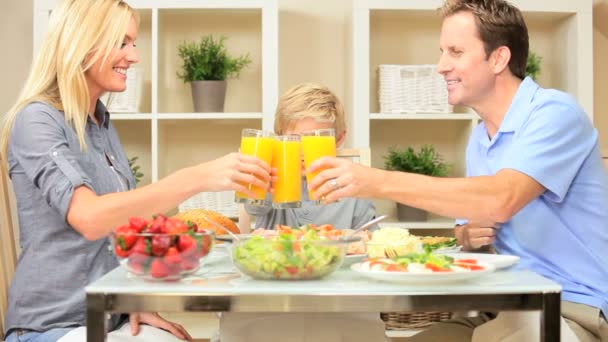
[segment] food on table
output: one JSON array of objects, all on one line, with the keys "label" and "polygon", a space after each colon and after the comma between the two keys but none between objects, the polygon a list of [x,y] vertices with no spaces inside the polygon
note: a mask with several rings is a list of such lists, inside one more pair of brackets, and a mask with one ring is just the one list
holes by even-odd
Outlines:
[{"label": "food on table", "polygon": [[[355,233],[353,236],[362,238],[357,242],[348,244],[347,255],[351,255],[366,254],[366,243],[370,241],[372,233],[366,230]],[[352,229],[344,229],[343,231],[346,236],[350,236]]]},{"label": "food on table", "polygon": [[312,279],[324,276],[338,268],[342,261],[346,250],[347,243],[339,241],[340,234],[336,234],[334,229],[328,225],[317,227],[313,225],[307,225],[299,228],[284,226],[278,227],[276,234],[268,236],[261,235],[259,231],[255,232],[250,238],[234,242],[232,253],[233,261],[237,268],[247,275],[260,279]]},{"label": "food on table", "polygon": [[451,257],[446,255],[427,253],[412,253],[394,258],[371,258],[362,263],[362,269],[370,271],[404,272],[415,273],[457,272],[465,272],[482,270],[486,269],[483,266],[479,265],[476,259],[460,259]]},{"label": "food on table", "polygon": [[407,229],[401,228],[385,227],[373,232],[371,240],[367,244],[367,253],[370,258],[392,257],[409,254],[410,253],[418,253],[423,252],[423,247],[422,240],[417,236],[411,235]]},{"label": "food on table", "polygon": [[228,233],[208,222],[204,217],[205,216],[228,229],[235,234],[239,234],[240,230],[234,221],[218,212],[204,209],[190,209],[172,216],[185,221],[189,221],[195,223],[200,228],[213,231],[217,235],[224,235]]},{"label": "food on table", "polygon": [[[315,229],[321,234],[332,239],[336,239],[341,237],[350,236],[352,229],[335,229],[331,224],[326,224],[319,226],[312,224],[304,225],[298,228],[299,231],[304,232],[308,229]],[[352,236],[361,238],[362,240],[348,244],[347,251],[347,255],[364,254],[366,253],[365,243],[370,240],[371,234],[369,231],[361,231]],[[269,237],[278,235],[281,230],[285,228],[293,229],[287,226],[277,225],[277,229],[272,230],[261,228],[255,229],[251,234]]]},{"label": "food on table", "polygon": [[148,279],[169,280],[176,280],[197,270],[201,259],[207,255],[212,247],[213,239],[213,231],[202,229],[192,222],[186,222],[179,219],[158,214],[149,221],[142,217],[131,217],[128,223],[117,228],[112,235],[113,248],[122,265],[126,267],[130,272]]},{"label": "food on table", "polygon": [[425,251],[431,251],[445,249],[452,248],[456,247],[457,241],[458,240],[454,237],[430,236],[426,236],[421,238],[423,245]]}]

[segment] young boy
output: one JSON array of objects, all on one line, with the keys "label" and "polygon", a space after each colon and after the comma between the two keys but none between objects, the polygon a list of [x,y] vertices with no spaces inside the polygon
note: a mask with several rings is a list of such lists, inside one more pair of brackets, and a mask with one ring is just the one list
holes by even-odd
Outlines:
[{"label": "young boy", "polygon": [[[341,341],[364,342],[387,341],[385,334],[385,326],[378,313],[259,313],[223,313],[220,322],[220,342],[245,341],[249,342],[268,341]],[[345,115],[342,103],[328,88],[317,84],[303,83],[293,87],[280,97],[275,118],[275,133],[280,135],[297,134],[317,129],[334,128],[336,135],[336,147],[341,146],[346,135]],[[375,208],[372,202],[368,200],[346,198],[328,205],[315,205],[309,198],[303,167],[302,194],[302,207],[293,209],[274,209],[270,206],[264,207],[245,205],[247,212],[257,217],[256,228],[273,229],[278,224],[296,227],[306,224],[332,224],[336,229],[356,228],[375,217]]]},{"label": "young boy", "polygon": [[[336,147],[340,148],[346,136],[345,115],[342,104],[338,97],[325,86],[311,83],[302,83],[293,87],[283,94],[279,100],[276,111],[274,129],[277,135],[301,134],[305,132],[319,129],[334,128],[336,137]],[[372,202],[368,200],[349,198],[327,205],[316,205],[308,196],[308,189],[303,168],[302,193],[302,207],[292,209],[273,209],[270,205],[265,207],[246,205],[245,208],[248,214],[256,217],[256,228],[274,229],[277,224],[297,227],[307,224],[331,224],[338,229],[356,228],[375,217],[375,208]],[[271,202],[269,197],[267,202]]]}]

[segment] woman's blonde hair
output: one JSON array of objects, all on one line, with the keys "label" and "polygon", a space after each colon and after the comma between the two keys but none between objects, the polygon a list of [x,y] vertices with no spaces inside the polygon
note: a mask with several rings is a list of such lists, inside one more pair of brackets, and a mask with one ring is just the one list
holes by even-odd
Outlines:
[{"label": "woman's blonde hair", "polygon": [[64,112],[66,122],[75,130],[82,150],[86,150],[85,132],[90,100],[88,88],[85,77],[85,72],[101,59],[103,64],[107,62],[113,48],[119,48],[123,42],[130,19],[140,22],[137,13],[127,4],[120,0],[63,0],[51,13],[48,30],[23,88],[16,102],[1,121],[0,152],[7,161],[9,136],[17,114],[28,104],[38,101],[45,102]]},{"label": "woman's blonde hair", "polygon": [[340,136],[346,129],[345,124],[345,115],[343,105],[337,96],[330,90],[326,87],[318,84],[310,83],[302,83],[291,88],[280,97],[276,110],[274,128],[276,134],[283,134],[285,130],[293,126],[296,122],[306,118],[313,118],[320,122],[327,122],[332,123],[336,132],[336,136]]}]

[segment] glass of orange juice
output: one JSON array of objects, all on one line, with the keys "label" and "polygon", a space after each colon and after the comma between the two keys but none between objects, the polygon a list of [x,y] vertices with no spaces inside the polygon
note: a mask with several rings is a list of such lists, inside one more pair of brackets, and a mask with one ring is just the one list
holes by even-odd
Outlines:
[{"label": "glass of orange juice", "polygon": [[277,170],[277,180],[273,186],[274,190],[272,197],[273,207],[278,209],[293,208],[297,208],[301,206],[302,183],[301,164],[301,139],[299,135],[285,135],[281,136],[276,136],[273,147],[273,165]]},{"label": "glass of orange juice", "polygon": [[[273,133],[255,129],[249,129],[247,128],[242,130],[241,139],[240,153],[256,157],[267,162],[270,166],[272,163],[274,138],[273,137]],[[253,205],[265,205],[266,189],[258,187],[252,184],[243,184],[255,193],[255,197],[250,197],[240,192],[236,193],[235,201],[239,203],[247,203]]]},{"label": "glass of orange juice", "polygon": [[[312,131],[302,133],[301,141],[304,160],[304,165],[306,169],[316,160],[325,156],[336,157],[335,129],[331,128],[319,129]],[[322,170],[312,173],[307,172],[306,175],[307,183],[311,183],[312,179]],[[319,204],[322,202],[318,199],[314,200],[312,191],[309,188],[309,197],[315,204]]]}]

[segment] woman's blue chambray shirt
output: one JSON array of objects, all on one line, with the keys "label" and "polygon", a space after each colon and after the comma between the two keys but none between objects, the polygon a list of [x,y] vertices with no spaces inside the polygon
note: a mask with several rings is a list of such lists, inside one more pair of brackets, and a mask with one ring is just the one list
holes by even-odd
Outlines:
[{"label": "woman's blue chambray shirt", "polygon": [[[118,263],[111,249],[108,237],[89,242],[67,223],[67,213],[75,188],[85,185],[99,195],[133,189],[135,182],[116,131],[110,122],[110,116],[103,104],[98,101],[95,112],[100,125],[98,127],[89,116],[86,127],[87,150],[82,151],[75,131],[66,123],[63,112],[45,103],[37,102],[29,104],[18,114],[11,132],[8,155],[9,173],[16,196],[20,227],[20,245],[22,250],[9,291],[9,303],[5,326],[7,330],[18,328],[42,331],[53,328],[85,325],[85,286],[116,267]],[[111,169],[108,160],[112,163],[116,172]]]}]

